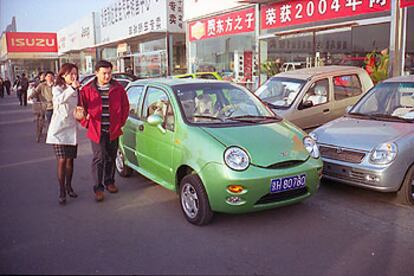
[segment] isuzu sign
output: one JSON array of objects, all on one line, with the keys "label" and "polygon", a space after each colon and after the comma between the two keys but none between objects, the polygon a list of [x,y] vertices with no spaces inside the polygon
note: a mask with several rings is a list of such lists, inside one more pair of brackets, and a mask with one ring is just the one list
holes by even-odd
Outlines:
[{"label": "isuzu sign", "polygon": [[15,32],[6,32],[7,47],[7,51],[10,52],[52,52],[54,53],[58,51],[57,38],[57,33],[49,33]]}]

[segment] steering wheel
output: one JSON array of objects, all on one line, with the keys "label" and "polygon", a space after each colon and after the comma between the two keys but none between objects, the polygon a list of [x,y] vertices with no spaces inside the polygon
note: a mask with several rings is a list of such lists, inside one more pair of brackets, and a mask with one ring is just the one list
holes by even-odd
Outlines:
[{"label": "steering wheel", "polygon": [[230,117],[237,109],[237,107],[233,105],[229,104],[231,105],[226,105],[219,111],[219,115],[224,115],[226,117]]}]

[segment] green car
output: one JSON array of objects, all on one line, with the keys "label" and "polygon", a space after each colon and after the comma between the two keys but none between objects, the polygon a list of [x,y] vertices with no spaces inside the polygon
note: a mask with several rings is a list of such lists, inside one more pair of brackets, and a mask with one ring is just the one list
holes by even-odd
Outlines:
[{"label": "green car", "polygon": [[191,79],[191,78],[196,79],[207,79],[218,80],[222,80],[222,78],[218,72],[196,72],[198,73],[193,73],[178,75],[174,76],[174,78],[178,78]]},{"label": "green car", "polygon": [[210,223],[214,212],[233,213],[242,213],[262,210],[297,203],[309,197],[318,190],[322,165],[317,146],[313,139],[292,124],[276,115],[252,93],[240,86],[223,81],[176,79],[137,80],[128,86],[127,91],[130,104],[130,114],[121,137],[116,163],[117,172],[122,176],[128,176],[135,171],[166,188],[178,193],[183,213],[189,222],[198,225]]}]

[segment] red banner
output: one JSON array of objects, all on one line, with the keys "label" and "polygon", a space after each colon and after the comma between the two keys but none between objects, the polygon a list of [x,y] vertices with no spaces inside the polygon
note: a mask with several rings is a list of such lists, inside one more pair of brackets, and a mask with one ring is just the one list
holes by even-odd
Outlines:
[{"label": "red banner", "polygon": [[18,32],[6,32],[7,47],[7,51],[10,52],[58,52],[57,37],[57,33],[40,33]]},{"label": "red banner", "polygon": [[249,8],[241,11],[233,12],[218,16],[199,20],[189,24],[189,41],[201,40],[211,38],[240,33],[251,32],[255,30],[255,8]]},{"label": "red banner", "polygon": [[261,16],[261,29],[270,29],[326,20],[348,17],[371,13],[390,11],[392,0],[299,0],[295,1],[290,0],[261,6],[260,12]]},{"label": "red banner", "polygon": [[400,0],[400,7],[402,8],[412,6],[414,6],[414,0]]}]

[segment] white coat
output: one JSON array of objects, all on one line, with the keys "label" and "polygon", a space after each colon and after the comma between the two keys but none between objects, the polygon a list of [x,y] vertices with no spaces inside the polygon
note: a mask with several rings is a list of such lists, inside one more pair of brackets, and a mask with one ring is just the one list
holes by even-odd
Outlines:
[{"label": "white coat", "polygon": [[46,144],[76,145],[78,141],[77,135],[77,122],[73,115],[73,112],[76,107],[78,103],[78,95],[77,91],[70,86],[63,88],[58,86],[54,86],[52,90],[53,98],[53,113],[49,127],[47,135]]}]

